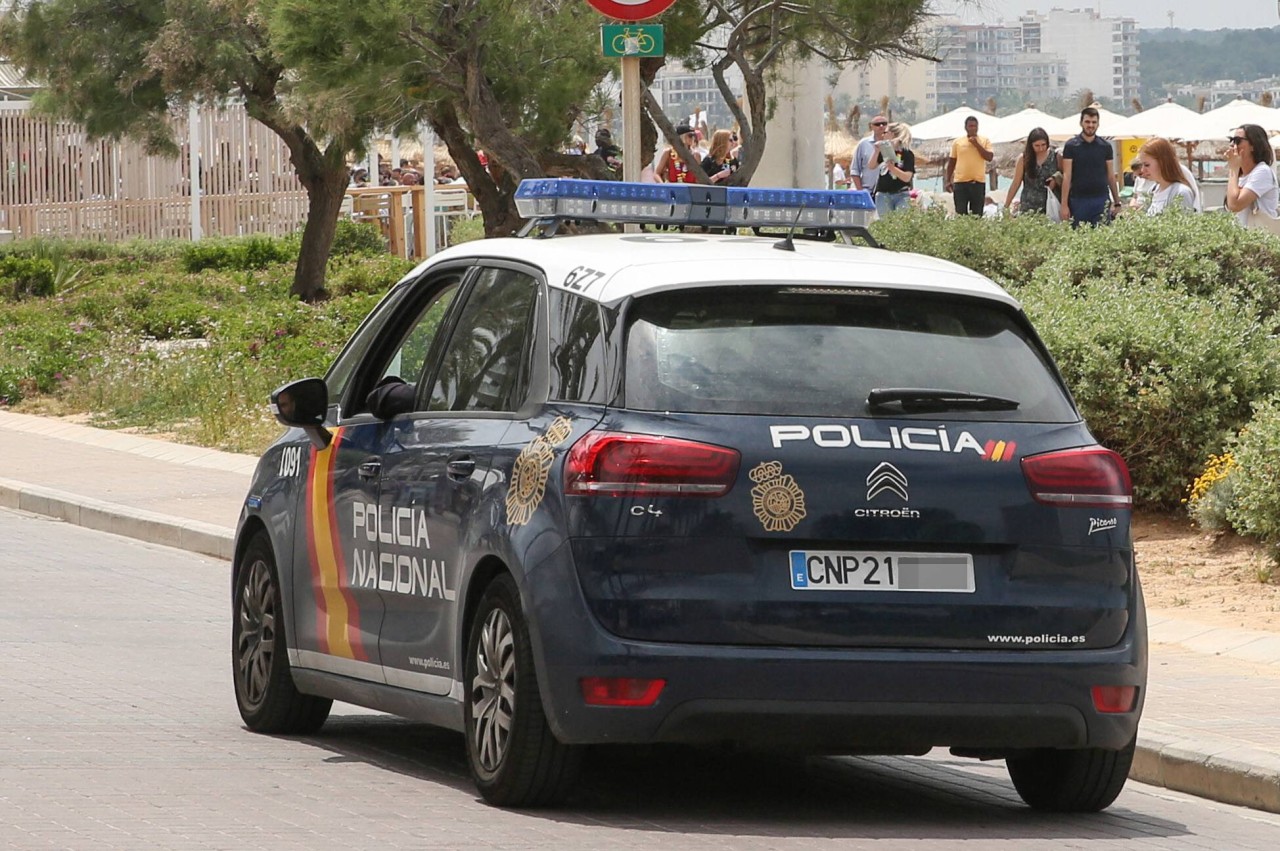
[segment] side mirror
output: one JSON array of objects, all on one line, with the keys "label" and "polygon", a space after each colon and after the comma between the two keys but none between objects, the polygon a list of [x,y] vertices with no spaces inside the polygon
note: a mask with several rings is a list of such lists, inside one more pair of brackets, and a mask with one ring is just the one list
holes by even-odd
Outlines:
[{"label": "side mirror", "polygon": [[330,432],[323,427],[327,413],[329,393],[325,380],[318,378],[309,378],[292,382],[278,388],[270,395],[270,408],[277,421],[286,426],[303,428],[317,449],[327,449],[332,439]]}]

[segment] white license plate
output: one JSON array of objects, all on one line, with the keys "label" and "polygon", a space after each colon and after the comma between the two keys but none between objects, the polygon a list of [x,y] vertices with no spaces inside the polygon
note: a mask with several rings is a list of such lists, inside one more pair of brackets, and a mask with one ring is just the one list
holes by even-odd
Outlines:
[{"label": "white license plate", "polygon": [[791,589],[806,591],[912,591],[971,593],[975,591],[972,555],[967,554],[882,551],[807,551],[790,551]]}]

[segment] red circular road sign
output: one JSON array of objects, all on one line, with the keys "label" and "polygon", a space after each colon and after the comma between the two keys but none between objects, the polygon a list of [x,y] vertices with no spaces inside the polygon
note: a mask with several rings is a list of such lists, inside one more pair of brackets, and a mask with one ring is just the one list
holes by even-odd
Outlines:
[{"label": "red circular road sign", "polygon": [[620,21],[641,21],[658,15],[674,4],[675,0],[586,0],[590,5],[603,14]]}]

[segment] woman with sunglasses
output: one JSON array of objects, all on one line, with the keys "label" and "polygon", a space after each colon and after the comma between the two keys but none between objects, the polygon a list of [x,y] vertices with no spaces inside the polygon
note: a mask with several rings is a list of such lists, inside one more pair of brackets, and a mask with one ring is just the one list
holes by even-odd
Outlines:
[{"label": "woman with sunglasses", "polygon": [[1246,124],[1234,130],[1229,140],[1230,147],[1227,156],[1229,175],[1225,201],[1226,207],[1235,213],[1240,225],[1250,227],[1250,216],[1264,214],[1275,220],[1277,216],[1277,203],[1280,193],[1272,166],[1274,156],[1265,130],[1257,124]]}]

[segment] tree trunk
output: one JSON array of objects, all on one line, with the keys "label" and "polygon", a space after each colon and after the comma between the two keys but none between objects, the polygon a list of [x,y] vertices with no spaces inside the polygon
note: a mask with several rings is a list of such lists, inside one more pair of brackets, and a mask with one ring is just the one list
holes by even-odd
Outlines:
[{"label": "tree trunk", "polygon": [[290,292],[304,301],[311,302],[320,301],[326,297],[324,286],[328,261],[335,236],[338,216],[343,202],[348,181],[347,169],[344,163],[340,172],[333,172],[318,176],[306,185],[308,196],[308,213],[303,232],[294,279]]},{"label": "tree trunk", "polygon": [[286,145],[290,153],[290,160],[300,181],[308,194],[308,212],[293,282],[290,293],[309,303],[325,298],[324,286],[328,259],[336,230],[337,218],[349,177],[344,153],[354,147],[351,140],[334,139],[323,150],[306,129],[285,117],[275,94],[273,79],[269,79],[255,87],[241,86],[248,113],[275,133]]}]

